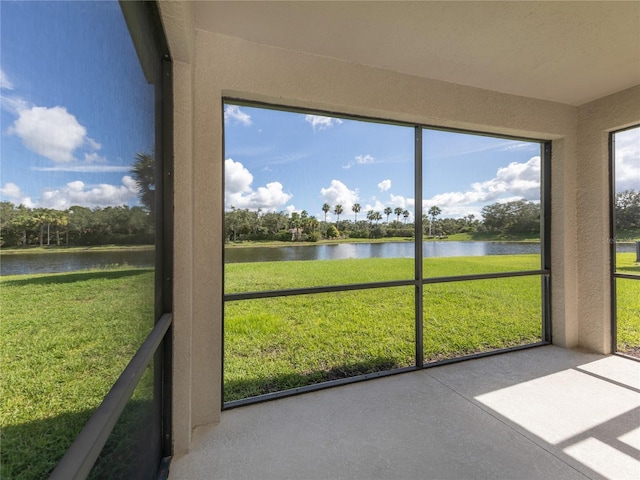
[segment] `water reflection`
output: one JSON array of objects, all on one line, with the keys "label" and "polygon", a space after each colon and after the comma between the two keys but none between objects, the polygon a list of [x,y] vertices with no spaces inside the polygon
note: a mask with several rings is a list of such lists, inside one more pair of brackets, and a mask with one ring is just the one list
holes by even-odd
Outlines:
[{"label": "water reflection", "polygon": [[[388,243],[348,243],[325,245],[299,245],[279,247],[237,247],[225,248],[225,263],[240,263],[297,260],[331,260],[361,258],[413,258],[415,247],[413,242],[390,242]],[[504,242],[453,242],[423,242],[423,254],[424,258],[435,257],[479,256],[493,255],[540,254],[540,243]]]},{"label": "water reflection", "polygon": [[155,262],[155,250],[92,251],[59,252],[36,254],[20,254],[2,255],[0,261],[0,272],[1,276],[25,274],[56,273],[103,268],[107,268],[126,265],[134,267],[153,267]]}]

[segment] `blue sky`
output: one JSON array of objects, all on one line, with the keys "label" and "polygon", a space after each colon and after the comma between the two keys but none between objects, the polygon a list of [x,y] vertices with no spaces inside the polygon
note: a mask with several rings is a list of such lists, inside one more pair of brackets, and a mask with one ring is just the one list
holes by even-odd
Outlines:
[{"label": "blue sky", "polygon": [[[65,209],[77,204],[91,208],[121,205],[139,205],[135,183],[128,172],[138,152],[153,152],[153,88],[146,83],[117,2],[11,2],[2,0],[0,20],[0,199],[27,206]],[[359,202],[363,219],[367,210],[402,207],[413,213],[415,198],[413,183],[413,128],[230,105],[225,110],[226,208],[234,207],[292,212],[302,210],[323,219],[322,203],[343,204],[345,218],[353,219],[352,205]],[[478,215],[485,204],[522,198],[539,200],[539,145],[535,143],[431,130],[424,130],[424,211],[436,204],[446,216]],[[616,144],[618,190],[640,187],[640,129],[619,134]]]},{"label": "blue sky", "polygon": [[640,192],[640,126],[632,129],[616,133],[614,136],[615,144],[614,156],[615,158],[615,186],[616,192],[620,192],[630,189]]},{"label": "blue sky", "polygon": [[[231,207],[283,211],[305,211],[323,220],[322,206],[326,201],[332,208],[341,203],[345,212],[340,218],[355,218],[350,208],[355,202],[361,205],[361,220],[369,209],[381,211],[386,207],[408,209],[412,214],[415,203],[414,184],[414,129],[408,127],[278,111],[228,104],[225,108],[226,209]],[[445,216],[458,217],[473,214],[478,218],[483,205],[523,198],[534,201],[540,200],[540,147],[538,143],[425,129],[423,136],[423,209],[437,205]],[[326,219],[335,221],[336,217],[332,212]]]},{"label": "blue sky", "polygon": [[145,82],[118,2],[9,2],[3,0],[1,6],[0,78],[1,110],[1,171],[0,194],[2,200],[33,207],[65,209],[73,205],[82,205],[92,208],[113,205],[138,205],[136,187],[128,172],[137,152],[152,152],[154,144],[153,109],[153,88]]}]

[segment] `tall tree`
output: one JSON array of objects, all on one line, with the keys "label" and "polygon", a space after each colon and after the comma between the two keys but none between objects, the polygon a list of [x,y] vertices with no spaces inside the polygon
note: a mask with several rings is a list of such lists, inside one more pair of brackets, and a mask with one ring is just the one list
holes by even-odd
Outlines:
[{"label": "tall tree", "polygon": [[325,223],[327,220],[327,214],[330,210],[331,208],[329,204],[328,203],[324,203],[322,207],[322,211],[324,212],[325,218]]},{"label": "tall tree", "polygon": [[431,217],[431,220],[429,232],[429,236],[432,236],[434,232],[432,231],[432,227],[435,227],[435,222],[437,217],[442,213],[440,208],[434,205],[429,209],[428,213]]},{"label": "tall tree", "polygon": [[386,207],[384,210],[384,212],[386,216],[386,221],[388,224],[389,220],[389,217],[393,210],[389,207]]},{"label": "tall tree", "polygon": [[615,201],[615,213],[616,227],[620,229],[631,229],[640,228],[640,191],[636,192],[635,190],[626,190],[616,194]]},{"label": "tall tree", "polygon": [[404,220],[404,224],[406,225],[407,220],[410,215],[410,212],[408,210],[404,210],[402,213]]},{"label": "tall tree", "polygon": [[358,203],[354,203],[352,206],[352,210],[354,213],[354,223],[357,223],[357,215],[360,211],[361,209],[361,205]]},{"label": "tall tree", "polygon": [[394,214],[396,215],[398,223],[400,217],[403,213],[403,209],[400,207],[396,207],[394,210]]},{"label": "tall tree", "polygon": [[375,216],[376,212],[373,210],[368,210],[366,217],[369,221],[371,226],[374,220],[376,215]]},{"label": "tall tree", "polygon": [[139,198],[144,207],[148,210],[152,218],[155,218],[155,159],[152,155],[145,153],[137,153],[135,162],[132,166],[131,173],[137,185]]},{"label": "tall tree", "polygon": [[519,233],[536,233],[540,231],[540,205],[535,203],[524,200],[519,200],[503,203],[499,202],[483,207],[481,212],[483,217],[483,224],[485,229],[490,232],[499,232],[508,234]]},{"label": "tall tree", "polygon": [[334,209],[334,212],[337,216],[337,222],[339,222],[339,218],[340,216],[343,212],[343,207],[341,204],[337,204]]}]

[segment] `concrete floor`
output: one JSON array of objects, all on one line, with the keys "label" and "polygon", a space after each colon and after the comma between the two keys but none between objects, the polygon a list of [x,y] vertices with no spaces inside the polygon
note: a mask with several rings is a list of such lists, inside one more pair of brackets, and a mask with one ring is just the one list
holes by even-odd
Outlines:
[{"label": "concrete floor", "polygon": [[221,424],[196,429],[191,453],[172,461],[169,480],[240,479],[454,479],[640,479],[640,363],[626,358],[582,353],[551,346],[541,347],[354,384],[223,412]]}]

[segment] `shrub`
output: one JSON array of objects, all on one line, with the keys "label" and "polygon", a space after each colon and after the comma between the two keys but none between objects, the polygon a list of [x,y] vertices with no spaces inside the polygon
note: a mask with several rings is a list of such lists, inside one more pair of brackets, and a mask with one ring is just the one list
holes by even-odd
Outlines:
[{"label": "shrub", "polygon": [[329,238],[338,238],[340,234],[336,227],[334,225],[330,225],[327,229],[326,234],[328,239]]}]

